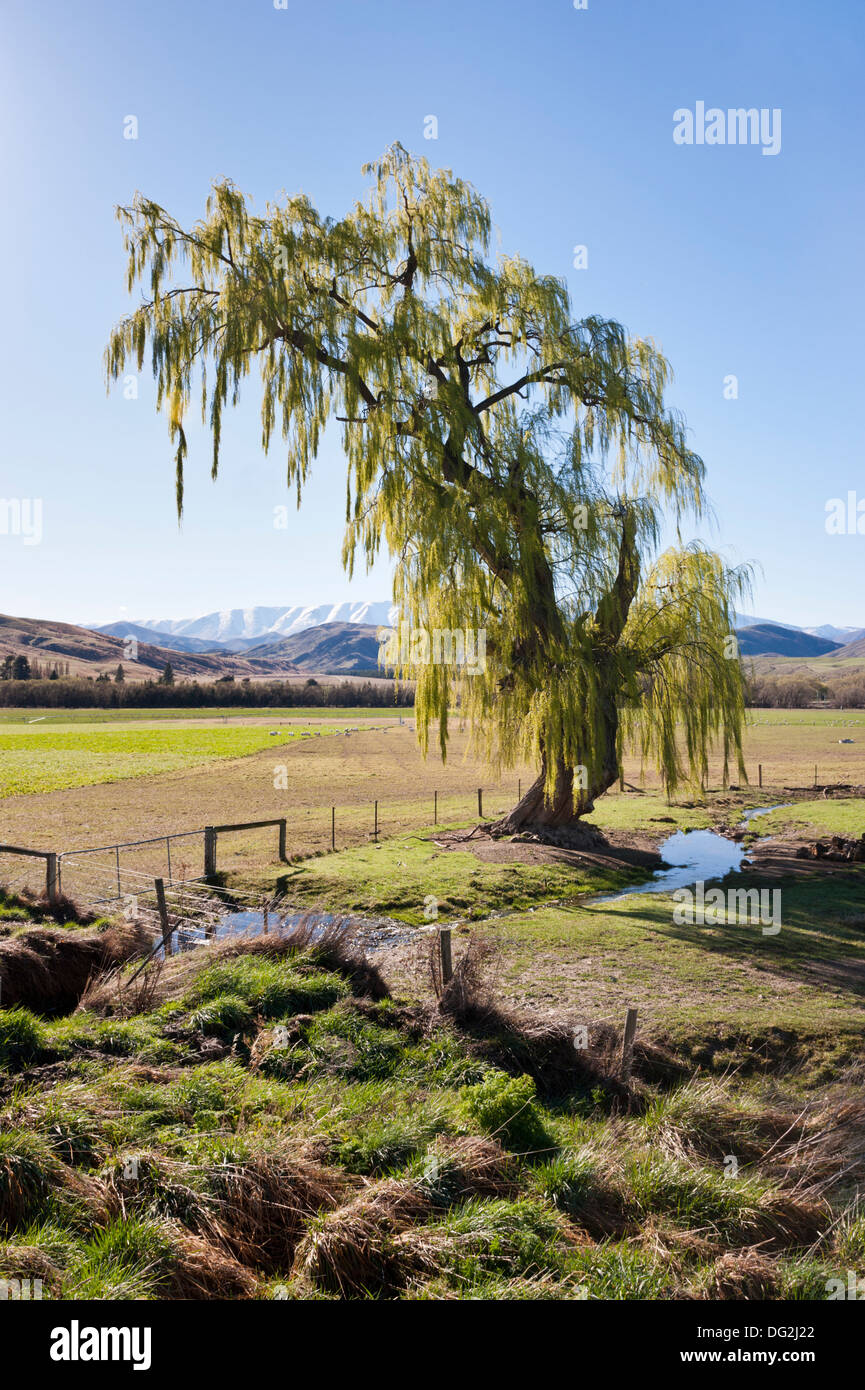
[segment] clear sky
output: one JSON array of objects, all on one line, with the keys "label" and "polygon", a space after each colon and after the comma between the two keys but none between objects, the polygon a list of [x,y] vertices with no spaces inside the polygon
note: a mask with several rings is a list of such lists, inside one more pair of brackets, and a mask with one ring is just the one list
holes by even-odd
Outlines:
[{"label": "clear sky", "polygon": [[[750,611],[798,624],[865,624],[865,536],[826,534],[825,503],[853,491],[863,500],[863,46],[865,8],[860,0],[590,0],[582,11],[569,0],[317,0],[276,9],[272,0],[0,1],[0,172],[5,200],[0,230],[2,428],[0,498],[42,498],[42,541],[0,533],[0,612],[84,622],[197,615],[215,608],[387,598],[388,566],[348,586],[339,565],[345,478],[336,438],[326,444],[301,511],[284,531],[273,529],[274,507],[289,499],[278,445],[263,458],[253,389],[226,431],[221,478],[211,485],[207,442],[192,431],[183,527],[174,518],[172,453],[149,378],[142,375],[137,401],[104,393],[102,353],[110,325],[128,309],[121,238],[112,210],[140,188],[184,221],[200,216],[211,180],[228,175],[261,206],[281,190],[304,191],[335,216],[364,191],[359,167],[396,139],[473,182],[490,201],[503,247],[568,280],[577,317],[596,311],[657,340],[676,370],[672,399],[687,415],[718,519],[714,540],[732,560],[754,559],[763,567]],[[781,109],[781,153],[765,156],[759,146],[675,144],[673,112],[710,106]],[[138,117],[139,139],[122,138],[127,115]],[[588,269],[572,267],[577,244],[588,247]],[[427,115],[438,117],[438,140],[423,138]],[[724,380],[737,376],[739,399],[724,399]]]}]

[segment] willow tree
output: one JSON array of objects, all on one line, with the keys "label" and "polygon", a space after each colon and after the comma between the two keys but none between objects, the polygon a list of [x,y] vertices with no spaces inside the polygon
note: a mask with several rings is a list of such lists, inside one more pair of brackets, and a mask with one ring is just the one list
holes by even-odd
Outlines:
[{"label": "willow tree", "polygon": [[650,341],[632,338],[615,322],[596,317],[575,321],[565,284],[516,257],[489,258],[490,208],[471,186],[395,145],[366,169],[370,193],[338,221],[321,215],[306,196],[286,197],[258,216],[231,182],[215,183],[203,219],[186,229],[158,204],[140,195],[119,213],[128,253],[128,288],[143,283],[142,303],[114,329],[106,355],[109,383],[134,362],[141,371],[147,350],[175,448],[177,507],[182,509],[187,415],[195,395],[212,436],[212,473],[218,471],[223,413],[254,369],[260,374],[263,450],[280,434],[298,503],[327,425],[339,421],[347,464],[345,568],[373,561],[384,545],[395,563],[394,601],[414,632],[482,632],[486,644],[483,668],[399,659],[399,675],[416,678],[417,729],[424,753],[434,724],[445,756],[449,714],[457,708],[497,768],[532,758],[540,774],[499,829],[576,820],[621,774],[623,747],[633,746],[660,768],[668,788],[704,777],[713,740],[741,767],[742,680],[733,652],[731,606],[744,578],[701,545],[658,546],[664,526],[702,513],[704,463],[688,446],[684,421],[665,404],[669,365]]}]

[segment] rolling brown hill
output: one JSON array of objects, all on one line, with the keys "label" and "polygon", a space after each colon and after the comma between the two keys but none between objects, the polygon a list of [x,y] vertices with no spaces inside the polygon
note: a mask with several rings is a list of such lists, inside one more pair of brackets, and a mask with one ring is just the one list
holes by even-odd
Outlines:
[{"label": "rolling brown hill", "polygon": [[842,659],[854,658],[858,659],[865,658],[865,636],[838,648],[833,654],[836,657]]},{"label": "rolling brown hill", "polygon": [[290,662],[298,670],[304,672],[352,673],[358,671],[378,671],[379,643],[377,637],[378,627],[370,624],[336,622],[322,624],[304,630],[273,643],[251,647],[245,654],[246,659],[279,659]]},{"label": "rolling brown hill", "polygon": [[767,655],[811,658],[831,654],[841,655],[840,644],[794,629],[786,628],[778,624],[763,623],[737,629],[736,635],[741,653],[746,656]]},{"label": "rolling brown hill", "polygon": [[213,680],[230,674],[238,679],[275,678],[296,674],[297,669],[285,654],[274,652],[267,658],[223,654],[201,655],[170,650],[139,641],[135,661],[128,658],[123,638],[96,632],[70,624],[0,615],[0,662],[8,655],[22,655],[50,669],[55,663],[69,664],[69,676],[96,676],[106,670],[112,677],[118,664],[123,664],[125,678],[131,681],[151,679],[160,676],[169,661],[176,676],[189,679]]}]

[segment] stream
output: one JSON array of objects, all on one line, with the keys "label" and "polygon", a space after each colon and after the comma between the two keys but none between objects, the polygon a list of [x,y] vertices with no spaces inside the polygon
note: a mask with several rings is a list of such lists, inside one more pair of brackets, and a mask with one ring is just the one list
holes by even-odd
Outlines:
[{"label": "stream", "polygon": [[[689,887],[700,881],[722,878],[727,873],[738,870],[748,851],[744,845],[712,830],[675,831],[658,847],[669,868],[656,871],[649,880],[614,893],[593,898],[592,903],[616,901],[636,894],[665,893],[680,887]],[[753,819],[780,808],[787,803],[765,807],[753,808],[744,812],[738,828],[743,828]]]},{"label": "stream", "polygon": [[[614,893],[580,899],[586,905],[599,905],[635,895],[667,892],[724,876],[739,869],[748,852],[744,845],[712,830],[673,831],[658,847],[668,867],[658,870],[647,880]],[[360,918],[352,914],[289,910],[269,913],[268,927],[275,931],[293,927],[303,920],[313,923],[315,930],[322,931],[349,914],[363,948],[367,951],[405,944],[417,938],[418,932],[429,929],[413,927],[386,917]],[[174,936],[175,949],[185,950],[213,940],[225,940],[235,936],[260,936],[264,929],[264,916],[258,909],[230,910],[212,929],[185,928]],[[738,828],[743,829],[753,819],[790,804],[780,803],[772,806],[753,808],[744,812]],[[513,915],[509,910],[490,914],[496,918]]]}]

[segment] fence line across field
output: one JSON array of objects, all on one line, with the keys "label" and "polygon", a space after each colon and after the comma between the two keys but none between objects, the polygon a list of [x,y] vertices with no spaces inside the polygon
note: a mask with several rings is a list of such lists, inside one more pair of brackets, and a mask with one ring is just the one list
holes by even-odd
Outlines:
[{"label": "fence line across field", "polygon": [[[75,895],[68,880],[75,870],[100,881],[100,902],[106,903],[124,898],[124,880],[153,881],[159,875],[166,884],[204,882],[211,890],[218,875],[218,847],[220,839],[230,834],[273,828],[278,829],[278,861],[289,863],[289,819],[305,844],[299,857],[310,851],[309,832],[324,846],[329,840],[331,852],[373,842],[378,844],[390,821],[405,833],[405,802],[386,803],[376,798],[366,802],[298,808],[286,816],[251,821],[207,825],[196,830],[170,831],[166,834],[59,851],[0,843],[0,858],[9,855],[42,860],[45,866],[45,896],[54,901],[64,892]],[[475,815],[486,821],[495,817],[485,810],[483,798],[507,796],[510,789],[501,785],[469,791],[429,791],[431,819],[421,823],[434,830],[446,816],[446,802],[451,802],[449,818]],[[191,877],[186,871],[176,878],[179,842],[197,841],[201,838],[203,873]],[[143,851],[164,845],[164,854],[158,862],[153,858],[146,869],[130,867],[129,856],[136,851]],[[759,764],[751,786],[756,790],[763,787],[768,764]],[[630,788],[636,792],[663,795],[663,788]],[[111,895],[104,892],[109,871],[116,891]],[[815,764],[813,788],[819,792],[818,768]],[[522,780],[517,779],[517,801],[522,798]],[[846,785],[832,780],[825,787],[840,787]],[[29,879],[27,872],[15,880],[21,884]],[[367,830],[361,823],[366,814],[369,818]],[[110,862],[99,861],[99,856],[110,856]]]}]

